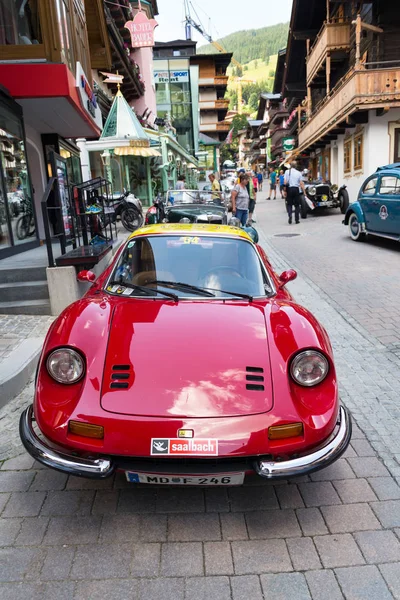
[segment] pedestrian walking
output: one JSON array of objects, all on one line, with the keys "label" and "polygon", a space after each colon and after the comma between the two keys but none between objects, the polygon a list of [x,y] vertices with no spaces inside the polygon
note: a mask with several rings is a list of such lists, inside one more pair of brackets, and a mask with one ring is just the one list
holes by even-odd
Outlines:
[{"label": "pedestrian walking", "polygon": [[279,175],[279,190],[281,198],[282,200],[284,197],[284,170],[281,169]]},{"label": "pedestrian walking", "polygon": [[285,172],[284,178],[287,213],[288,213],[288,223],[292,225],[293,205],[295,210],[295,221],[298,225],[300,221],[300,208],[301,200],[300,193],[305,191],[305,188],[301,172],[297,170],[297,162],[293,161],[289,170]]},{"label": "pedestrian walking", "polygon": [[267,199],[268,200],[272,199],[272,192],[274,194],[274,198],[273,199],[276,199],[276,186],[277,174],[275,170],[271,167],[270,169],[269,178],[270,187],[269,191],[269,195]]},{"label": "pedestrian walking", "polygon": [[212,200],[221,203],[222,199],[221,189],[221,185],[220,183],[214,174],[211,174],[208,176],[211,184],[212,194]]},{"label": "pedestrian walking", "polygon": [[234,189],[233,189],[231,194],[232,206],[232,213],[240,222],[244,227],[247,224],[249,215],[249,204],[250,200],[249,193],[247,189],[247,185],[249,182],[249,176],[245,173],[240,173],[239,178],[239,183],[235,185]]},{"label": "pedestrian walking", "polygon": [[247,190],[249,194],[249,206],[248,225],[251,225],[256,220],[253,220],[253,215],[255,208],[257,196],[257,190],[258,180],[254,176],[254,174],[250,171],[248,171],[247,174],[249,181],[247,185]]},{"label": "pedestrian walking", "polygon": [[260,170],[257,174],[258,184],[258,191],[262,191],[263,181],[263,175],[261,171]]}]

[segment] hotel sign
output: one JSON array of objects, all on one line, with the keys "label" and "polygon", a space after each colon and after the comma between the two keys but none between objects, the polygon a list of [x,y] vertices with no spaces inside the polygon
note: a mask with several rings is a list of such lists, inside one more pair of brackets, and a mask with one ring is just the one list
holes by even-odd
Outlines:
[{"label": "hotel sign", "polygon": [[125,23],[124,27],[129,30],[131,37],[131,48],[154,47],[154,29],[159,25],[155,19],[149,19],[144,12],[140,11],[135,15],[134,19]]}]

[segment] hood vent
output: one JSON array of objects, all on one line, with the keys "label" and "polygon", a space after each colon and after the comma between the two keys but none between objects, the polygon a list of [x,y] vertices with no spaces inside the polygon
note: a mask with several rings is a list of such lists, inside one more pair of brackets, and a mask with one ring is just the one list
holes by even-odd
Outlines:
[{"label": "hood vent", "polygon": [[129,385],[130,374],[128,371],[130,371],[130,365],[113,365],[112,370],[113,372],[111,376],[112,381],[110,384],[110,389],[128,389]]},{"label": "hood vent", "polygon": [[263,374],[264,372],[263,368],[259,367],[255,367],[247,366],[246,369],[246,382],[260,382],[258,383],[246,383],[246,389],[250,391],[264,391],[264,378]]}]

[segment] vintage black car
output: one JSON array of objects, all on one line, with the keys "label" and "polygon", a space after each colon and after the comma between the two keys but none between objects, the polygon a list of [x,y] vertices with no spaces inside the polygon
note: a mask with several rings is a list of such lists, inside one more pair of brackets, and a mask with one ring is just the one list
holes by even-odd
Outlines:
[{"label": "vintage black car", "polygon": [[335,184],[316,182],[305,182],[305,186],[306,194],[301,196],[302,202],[302,206],[301,210],[303,219],[311,210],[323,208],[340,208],[342,214],[345,214],[349,203],[349,196],[345,185],[341,186],[340,188]]},{"label": "vintage black car", "polygon": [[154,202],[153,206],[148,209],[145,220],[145,224],[152,224],[165,222],[174,223],[195,223],[228,224],[228,212],[227,202],[223,193],[219,195],[215,192],[199,190],[171,190],[166,193],[165,198],[158,197]]}]

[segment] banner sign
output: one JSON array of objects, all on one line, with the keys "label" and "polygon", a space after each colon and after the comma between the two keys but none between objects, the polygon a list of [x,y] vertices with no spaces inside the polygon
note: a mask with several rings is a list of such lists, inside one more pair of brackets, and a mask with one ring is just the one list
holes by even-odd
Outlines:
[{"label": "banner sign", "polygon": [[155,71],[154,74],[155,84],[168,83],[189,83],[189,71],[187,70],[185,71]]},{"label": "banner sign", "polygon": [[296,139],[293,137],[284,137],[282,141],[284,151],[293,151],[296,146]]}]

